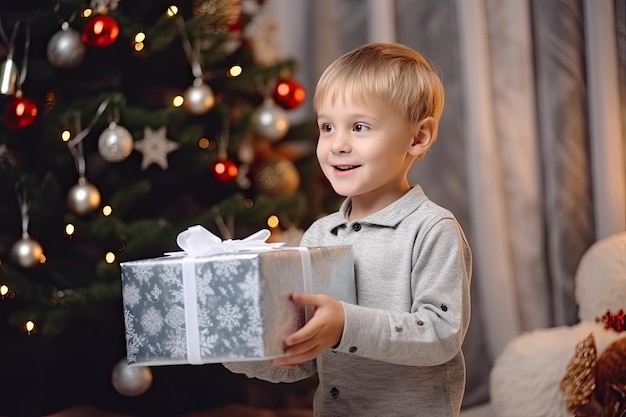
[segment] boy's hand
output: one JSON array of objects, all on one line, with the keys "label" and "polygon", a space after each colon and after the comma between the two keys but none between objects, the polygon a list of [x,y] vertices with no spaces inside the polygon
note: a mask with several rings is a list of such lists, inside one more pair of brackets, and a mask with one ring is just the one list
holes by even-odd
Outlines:
[{"label": "boy's hand", "polygon": [[291,368],[300,363],[313,359],[322,351],[338,344],[343,332],[345,316],[342,304],[331,297],[320,294],[310,294],[294,293],[292,299],[296,304],[313,306],[315,310],[312,318],[300,329],[285,339],[285,352],[287,356],[272,360],[273,365]]}]

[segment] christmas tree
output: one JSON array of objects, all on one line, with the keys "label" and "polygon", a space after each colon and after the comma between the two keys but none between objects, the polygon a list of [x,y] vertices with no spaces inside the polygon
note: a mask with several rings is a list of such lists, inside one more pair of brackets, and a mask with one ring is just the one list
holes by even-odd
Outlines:
[{"label": "christmas tree", "polygon": [[[264,1],[228,0],[140,0],[126,1],[32,0],[0,5],[0,99],[3,121],[0,131],[0,341],[3,362],[0,383],[3,401],[0,412],[39,415],[75,403],[118,404],[121,410],[151,386],[152,374],[136,376],[110,389],[111,379],[125,354],[119,263],[128,260],[157,257],[176,248],[176,235],[191,225],[202,225],[223,239],[242,238],[262,228],[271,228],[271,239],[297,245],[300,231],[323,212],[333,209],[337,201],[327,194],[312,153],[317,130],[313,123],[292,124],[288,112],[306,101],[306,91],[297,78],[297,62],[280,58],[272,41],[272,22],[257,22]],[[229,396],[219,390],[231,377],[219,372],[219,382],[207,375],[207,368],[177,367],[159,370],[150,402],[162,411],[157,384],[170,394],[176,385],[198,377],[204,389],[194,393],[197,402],[183,406],[184,411],[226,400],[242,400],[240,393]],[[144,404],[135,408],[152,413]]]}]

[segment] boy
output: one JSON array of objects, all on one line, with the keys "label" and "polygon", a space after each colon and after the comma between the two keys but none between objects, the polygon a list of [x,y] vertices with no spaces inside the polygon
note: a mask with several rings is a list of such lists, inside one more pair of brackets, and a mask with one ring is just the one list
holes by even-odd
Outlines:
[{"label": "boy", "polygon": [[408,172],[413,162],[422,158],[434,143],[444,103],[443,85],[423,56],[402,44],[368,44],[349,52],[330,65],[319,80],[314,97],[314,106],[318,115],[319,136],[316,154],[322,170],[336,192],[346,198],[338,211],[316,221],[302,237],[302,246],[352,245],[354,250],[358,305],[344,303],[321,294],[292,294],[294,303],[315,306],[315,313],[307,324],[285,339],[285,356],[271,361],[224,364],[231,371],[274,382],[293,382],[318,373],[319,383],[314,400],[315,416],[403,416],[446,417],[459,415],[465,384],[465,365],[461,347],[469,324],[470,304],[471,252],[463,233],[453,215],[428,199],[421,188],[408,184]]}]

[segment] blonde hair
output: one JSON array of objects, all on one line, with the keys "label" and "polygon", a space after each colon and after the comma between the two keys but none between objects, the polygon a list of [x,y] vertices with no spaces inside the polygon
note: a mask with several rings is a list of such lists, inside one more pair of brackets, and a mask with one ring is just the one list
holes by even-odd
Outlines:
[{"label": "blonde hair", "polygon": [[414,50],[401,44],[373,43],[357,48],[345,54],[332,63],[324,72],[319,79],[313,99],[314,106],[316,110],[328,96],[332,101],[349,98],[366,101],[368,96],[375,96],[402,112],[407,121],[415,124],[430,116],[439,122],[444,106],[444,91],[442,82],[426,58]]}]

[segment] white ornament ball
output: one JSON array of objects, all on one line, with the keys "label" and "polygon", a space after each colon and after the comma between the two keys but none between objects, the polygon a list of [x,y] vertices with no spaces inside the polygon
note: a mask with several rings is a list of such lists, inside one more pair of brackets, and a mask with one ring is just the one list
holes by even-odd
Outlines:
[{"label": "white ornament ball", "polygon": [[129,397],[141,395],[148,390],[151,385],[153,378],[153,376],[150,368],[136,365],[129,366],[126,359],[122,359],[113,367],[111,378],[112,384],[118,393]]},{"label": "white ornament ball", "polygon": [[98,208],[100,204],[101,198],[99,191],[95,186],[87,182],[85,178],[81,176],[78,183],[70,189],[67,199],[68,208],[80,216],[92,212]]},{"label": "white ornament ball", "polygon": [[255,132],[261,136],[271,141],[277,141],[283,138],[286,134],[290,126],[286,111],[280,107],[271,99],[268,99],[264,101],[263,105],[254,112],[252,121]]},{"label": "white ornament ball", "polygon": [[587,321],[594,321],[596,317],[600,317],[609,310],[612,314],[616,314],[620,309],[624,308],[626,297],[626,231],[620,231],[597,241],[586,250],[579,262],[575,276],[575,298],[579,307],[578,315],[580,320]]},{"label": "white ornament ball", "polygon": [[61,30],[53,35],[50,39],[47,46],[47,56],[49,61],[53,66],[66,69],[75,67],[82,62],[85,54],[85,47],[81,40],[80,34],[76,31],[70,28],[66,21],[63,25]]},{"label": "white ornament ball", "polygon": [[18,265],[25,268],[30,268],[40,263],[43,256],[43,250],[40,244],[35,240],[26,235],[25,235],[12,246],[10,254],[11,260]]},{"label": "white ornament ball", "polygon": [[109,126],[100,135],[98,143],[98,150],[103,159],[109,162],[119,162],[127,158],[132,152],[134,148],[134,142],[132,136],[128,130],[114,122],[111,122]]},{"label": "white ornament ball", "polygon": [[183,103],[183,107],[190,113],[197,115],[203,114],[209,111],[214,106],[215,102],[214,94],[211,88],[199,78],[195,78],[193,85],[186,89],[183,95],[184,102]]}]

